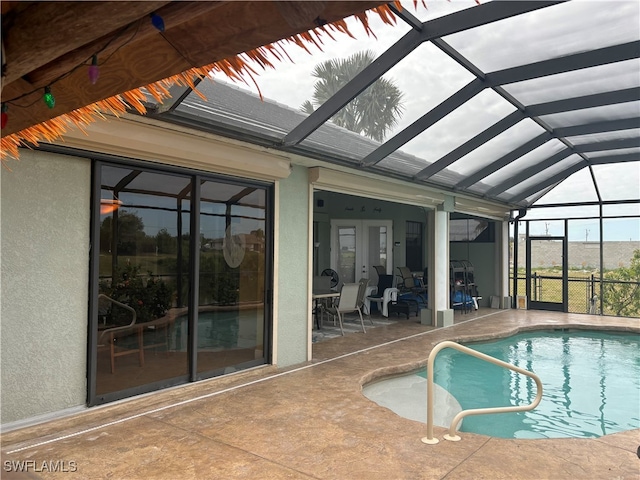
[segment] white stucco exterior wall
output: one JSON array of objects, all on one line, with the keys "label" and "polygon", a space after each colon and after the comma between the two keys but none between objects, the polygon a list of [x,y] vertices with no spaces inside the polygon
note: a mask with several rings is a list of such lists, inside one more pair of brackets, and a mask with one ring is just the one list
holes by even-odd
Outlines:
[{"label": "white stucco exterior wall", "polygon": [[11,172],[3,171],[1,175],[1,294],[0,298],[1,424],[84,405],[86,401],[86,370],[89,245],[91,165],[89,161],[80,158],[23,150],[19,162],[10,162]]},{"label": "white stucco exterior wall", "polygon": [[278,262],[275,266],[278,271],[278,309],[277,328],[275,340],[277,344],[277,365],[282,367],[306,361],[309,335],[307,322],[309,306],[307,297],[309,236],[309,192],[307,168],[295,165],[289,177],[279,181],[279,225],[275,225],[278,230]]}]

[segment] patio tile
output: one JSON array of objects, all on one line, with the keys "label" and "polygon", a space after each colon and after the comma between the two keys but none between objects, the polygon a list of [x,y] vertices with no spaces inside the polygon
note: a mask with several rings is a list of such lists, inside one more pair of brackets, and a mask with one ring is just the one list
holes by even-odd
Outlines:
[{"label": "patio tile", "polygon": [[[77,415],[7,433],[2,436],[3,460],[75,460],[79,471],[67,473],[29,473],[28,478],[112,478],[125,479],[182,478],[404,479],[593,478],[638,478],[638,460],[635,453],[640,435],[640,429],[595,439],[509,440],[465,433],[461,442],[440,441],[437,445],[426,445],[419,440],[426,435],[426,424],[405,419],[363,397],[360,385],[376,378],[424,366],[430,349],[441,339],[493,338],[532,328],[616,327],[640,332],[639,320],[539,312],[487,310],[457,317],[455,326],[438,330],[406,320],[314,344],[313,362],[284,369],[266,367],[168,390],[87,411]],[[435,427],[435,436],[441,439],[446,429]]]}]

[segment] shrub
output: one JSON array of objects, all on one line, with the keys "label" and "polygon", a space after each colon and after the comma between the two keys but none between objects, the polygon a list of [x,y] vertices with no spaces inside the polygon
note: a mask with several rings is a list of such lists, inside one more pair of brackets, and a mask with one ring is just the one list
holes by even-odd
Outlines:
[{"label": "shrub", "polygon": [[[140,266],[128,264],[126,266],[116,268],[111,281],[104,281],[100,283],[100,292],[119,302],[126,304],[135,310],[137,317],[137,322],[143,323],[163,316],[171,306],[172,294],[165,282],[148,272],[148,275],[140,275]],[[117,319],[113,318],[114,323],[120,323]]]}]

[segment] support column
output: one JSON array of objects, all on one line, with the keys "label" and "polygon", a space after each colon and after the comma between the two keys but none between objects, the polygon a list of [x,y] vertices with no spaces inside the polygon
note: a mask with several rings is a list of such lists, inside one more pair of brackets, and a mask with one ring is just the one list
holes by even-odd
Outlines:
[{"label": "support column", "polygon": [[449,270],[449,218],[455,204],[453,196],[445,196],[445,202],[429,213],[428,230],[429,243],[432,247],[429,252],[429,290],[428,295],[431,324],[440,327],[453,325],[453,311],[450,307]]},{"label": "support column", "polygon": [[[494,295],[499,298],[498,308],[507,309],[511,307],[511,300],[509,294],[510,251],[509,230],[509,221],[495,222],[496,228],[496,236],[495,249],[496,267],[495,276]],[[495,307],[493,301],[490,306]]]}]

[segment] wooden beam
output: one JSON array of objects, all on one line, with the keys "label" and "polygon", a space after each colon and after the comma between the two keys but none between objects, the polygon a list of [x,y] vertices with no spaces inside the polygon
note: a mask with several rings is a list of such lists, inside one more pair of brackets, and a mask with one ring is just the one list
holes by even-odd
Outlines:
[{"label": "wooden beam", "polygon": [[128,2],[34,2],[27,8],[13,18],[3,19],[3,39],[6,57],[5,84],[9,83],[71,51],[90,43],[95,39],[107,35],[165,5],[168,1]]},{"label": "wooden beam", "polygon": [[[44,121],[117,94],[146,85],[185,71],[193,67],[200,67],[314,28],[318,17],[325,22],[332,22],[353,14],[361,12],[384,3],[380,1],[357,1],[327,2],[322,12],[314,18],[310,17],[304,25],[300,18],[296,18],[296,27],[289,26],[275,3],[266,1],[244,2],[225,2],[208,12],[199,12],[200,2],[176,2],[177,8],[188,5],[179,15],[189,19],[180,24],[166,29],[164,35],[159,32],[124,44],[107,59],[100,69],[100,78],[96,86],[87,81],[86,69],[68,70],[69,74],[52,85],[52,90],[56,98],[55,109],[48,109],[41,100],[43,83],[51,75],[44,72],[34,72],[16,81],[3,83],[2,102],[30,93],[9,106],[10,120],[1,135],[11,134]],[[70,51],[67,47],[50,51]],[[94,39],[104,37],[101,31]],[[24,79],[36,81],[35,85]],[[300,48],[292,44],[289,48]],[[51,2],[53,6],[61,2]]]},{"label": "wooden beam", "polygon": [[[90,59],[93,54],[100,51],[98,61],[100,65],[116,51],[129,43],[143,42],[152,36],[156,36],[160,33],[145,16],[137,21],[77,49],[30,73],[26,78],[36,87],[43,87],[49,84],[75,67]],[[169,34],[183,23],[197,17],[202,16],[224,3],[217,1],[204,1],[200,2],[173,2],[156,11],[163,19],[166,27],[165,36]]]}]

